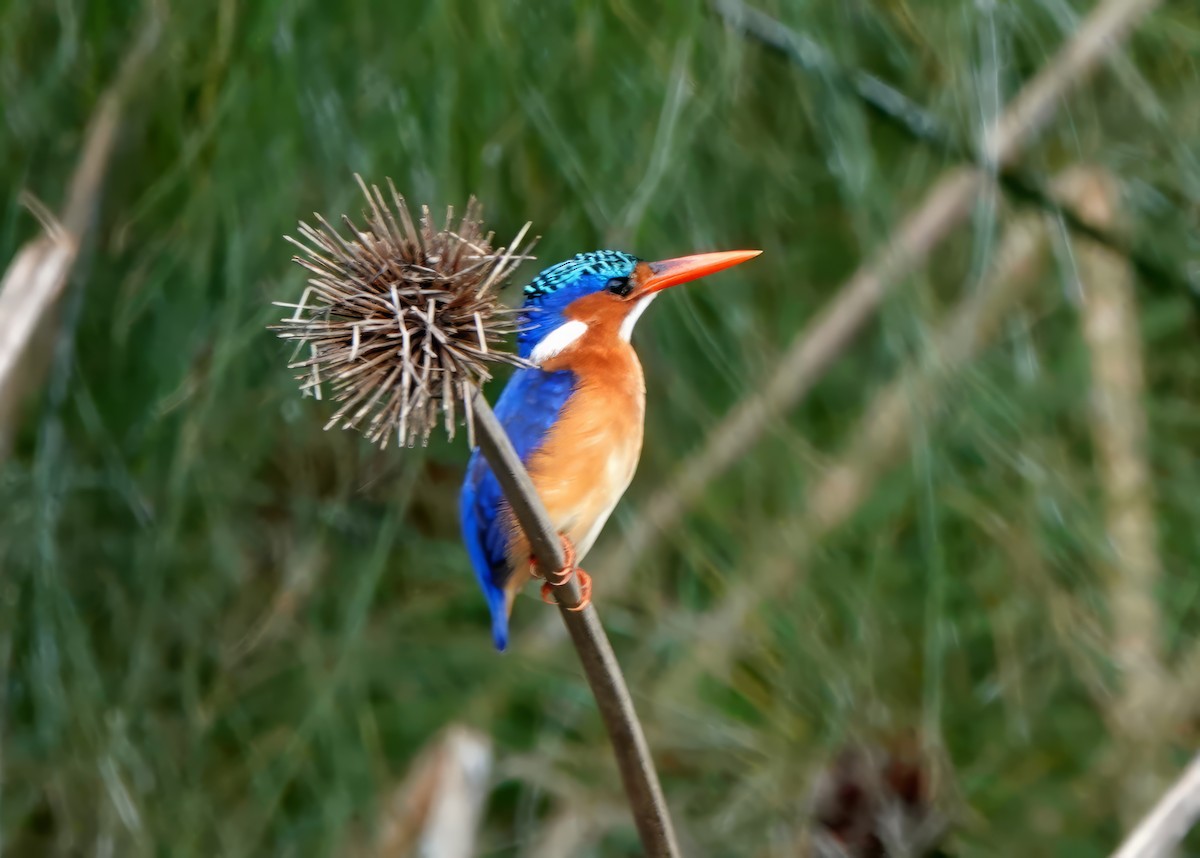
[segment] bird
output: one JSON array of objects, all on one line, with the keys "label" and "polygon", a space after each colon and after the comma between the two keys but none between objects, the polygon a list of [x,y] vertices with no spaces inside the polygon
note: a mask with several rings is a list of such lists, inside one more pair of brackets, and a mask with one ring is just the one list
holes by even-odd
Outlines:
[{"label": "bird", "polygon": [[543,270],[523,290],[523,302],[519,312],[518,355],[528,363],[511,375],[495,406],[495,415],[509,436],[563,542],[566,566],[547,575],[538,570],[524,535],[489,464],[476,447],[470,458],[459,498],[460,525],[466,549],[491,613],[493,643],[500,652],[507,648],[510,617],[516,595],[532,578],[543,577],[542,600],[551,602],[550,580],[560,584],[577,573],[583,597],[579,611],[591,601],[591,578],[576,565],[587,554],[631,481],[641,453],[646,394],[643,370],[630,340],[637,321],[662,290],[726,269],[757,256],[761,250],[702,253],[649,263],[622,251],[600,250],[580,254]]}]

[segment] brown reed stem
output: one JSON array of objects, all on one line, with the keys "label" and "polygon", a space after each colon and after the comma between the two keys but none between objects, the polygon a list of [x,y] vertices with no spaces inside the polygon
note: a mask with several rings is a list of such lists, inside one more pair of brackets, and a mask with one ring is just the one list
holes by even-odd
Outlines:
[{"label": "brown reed stem", "polygon": [[[625,790],[646,855],[652,858],[677,858],[680,853],[662,790],[647,742],[621,670],[593,604],[580,611],[571,610],[580,604],[581,594],[577,578],[573,576],[554,590],[562,617],[580,659],[613,748]],[[520,459],[482,392],[478,392],[472,400],[478,444],[495,474],[528,540],[541,569],[560,569],[565,563],[561,542]]]}]

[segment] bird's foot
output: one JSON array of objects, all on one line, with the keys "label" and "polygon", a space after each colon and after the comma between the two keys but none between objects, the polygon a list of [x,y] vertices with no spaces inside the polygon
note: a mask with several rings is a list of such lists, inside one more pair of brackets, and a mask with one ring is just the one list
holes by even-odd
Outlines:
[{"label": "bird's foot", "polygon": [[573,543],[564,535],[560,535],[564,559],[563,567],[547,577],[547,581],[553,585],[561,585],[567,582],[576,571],[577,554]]},{"label": "bird's foot", "polygon": [[[583,610],[591,604],[592,582],[590,575],[583,570],[575,568],[571,570],[573,574],[577,575],[580,587],[581,597],[578,604],[567,609],[571,611],[578,612]],[[548,604],[558,604],[557,600],[554,595],[554,586],[548,581],[542,585],[541,592],[542,600]],[[565,583],[566,579],[559,583]]]},{"label": "bird's foot", "polygon": [[531,572],[535,577],[539,577],[544,579],[554,586],[560,586],[570,579],[576,570],[577,555],[571,540],[564,535],[560,534],[560,538],[565,562],[561,568],[549,574],[541,573],[535,556],[530,555]]},{"label": "bird's foot", "polygon": [[581,611],[591,603],[592,580],[584,570],[576,568],[577,554],[572,541],[560,533],[564,562],[561,568],[549,574],[543,574],[538,571],[536,560],[532,557],[533,574],[544,579],[541,591],[542,600],[549,604],[558,604],[554,594],[554,589],[567,583],[573,576],[577,576],[581,592],[581,598],[578,604],[567,609],[573,611]]}]

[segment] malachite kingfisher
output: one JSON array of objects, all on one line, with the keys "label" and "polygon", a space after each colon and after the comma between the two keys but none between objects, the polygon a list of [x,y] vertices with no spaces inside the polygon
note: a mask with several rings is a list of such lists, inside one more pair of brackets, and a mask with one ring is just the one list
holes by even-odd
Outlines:
[{"label": "malachite kingfisher", "polygon": [[[642,449],[645,392],[643,370],[630,342],[635,323],[660,291],[742,263],[760,254],[760,250],[706,253],[648,263],[624,252],[605,250],[583,253],[542,271],[525,289],[518,338],[519,355],[532,365],[514,372],[495,406],[496,416],[507,431],[564,543],[568,567],[551,573],[555,578],[578,573],[586,606],[591,590],[591,579],[574,565],[587,554],[632,478]],[[460,522],[469,557],[490,609],[494,644],[499,651],[507,648],[509,619],[516,594],[533,577],[542,577],[531,557],[530,548],[486,460],[477,448],[472,454],[460,496]],[[550,601],[550,583],[543,585],[543,599]]]}]

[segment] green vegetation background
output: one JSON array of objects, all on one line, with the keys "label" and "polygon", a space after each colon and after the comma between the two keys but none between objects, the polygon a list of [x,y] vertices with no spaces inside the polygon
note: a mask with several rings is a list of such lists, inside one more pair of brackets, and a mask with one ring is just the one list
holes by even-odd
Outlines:
[{"label": "green vegetation background", "polygon": [[[65,338],[0,477],[0,669],[3,673],[0,844],[9,855],[311,855],[340,853],[366,828],[421,746],[451,721],[467,722],[494,737],[500,762],[480,854],[521,855],[556,807],[619,808],[617,777],[573,653],[562,643],[535,648],[521,632],[546,623],[548,610],[531,598],[517,604],[515,649],[501,658],[490,649],[486,612],[457,537],[455,502],[465,442],[379,452],[351,433],[321,431],[330,406],[297,397],[283,346],[264,330],[304,281],[281,237],[313,213],[359,212],[354,171],[438,208],[478,194],[501,239],[532,219],[542,263],[610,244],[653,258],[706,249],[762,247],[760,260],[660,300],[636,334],[650,390],[646,449],[637,479],[588,565],[691,855],[784,855],[802,823],[812,774],[845,742],[917,731],[943,754],[945,799],[958,816],[955,855],[1101,855],[1117,842],[1121,770],[1103,703],[1122,681],[1110,654],[1101,566],[1107,545],[1089,426],[1090,379],[1071,281],[1072,245],[1065,233],[1035,297],[949,392],[939,419],[920,422],[908,462],[878,484],[867,507],[804,565],[802,585],[764,597],[730,673],[672,686],[706,632],[693,623],[764,561],[771,534],[803,518],[803,489],[856,423],[863,404],[923,342],[945,307],[976,284],[1005,218],[983,213],[898,294],[803,406],[773,427],[639,567],[634,591],[605,592],[605,561],[646,498],[738,398],[760,383],[785,345],[949,163],[871,116],[857,100],[728,30],[700,4],[474,2],[334,4],[297,0],[174,4],[127,114],[92,245],[64,311]],[[1155,14],[1100,77],[1074,96],[1024,163],[1039,176],[1080,161],[1111,169],[1127,190],[1122,214],[1136,239],[1179,272],[1200,257],[1200,6],[1180,1]],[[970,140],[1074,28],[1090,2],[765,1],[760,7],[824,44],[841,63],[877,72]],[[136,38],[143,12],[133,2],[0,3],[0,260],[38,229],[16,198],[23,189],[56,206],[98,99]],[[1139,284],[1162,583],[1163,645],[1171,660],[1196,645],[1200,609],[1200,348],[1192,305],[1181,290]],[[593,855],[636,855],[632,828],[617,821]],[[1179,765],[1198,738],[1194,708],[1167,740]]]}]

